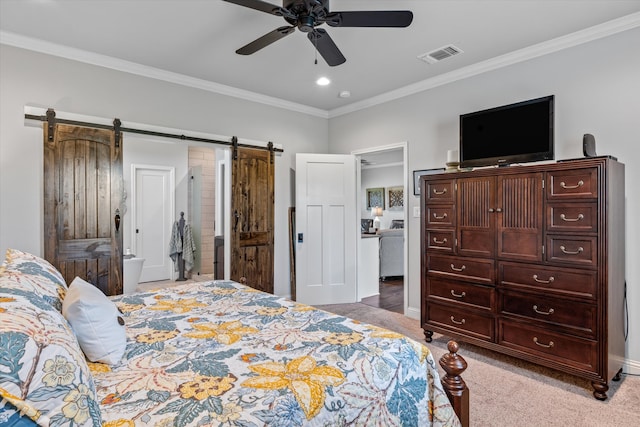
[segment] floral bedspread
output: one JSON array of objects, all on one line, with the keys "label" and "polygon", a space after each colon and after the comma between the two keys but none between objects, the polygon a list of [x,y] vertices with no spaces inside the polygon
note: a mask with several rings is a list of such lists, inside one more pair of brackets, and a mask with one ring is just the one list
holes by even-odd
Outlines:
[{"label": "floral bedspread", "polygon": [[114,297],[114,300],[124,315],[127,327],[127,348],[122,361],[114,366],[91,364],[104,425],[215,426],[335,426],[350,425],[377,426],[460,425],[442,389],[434,360],[425,346],[402,335],[254,290],[234,282],[214,281],[184,285],[153,292]]}]

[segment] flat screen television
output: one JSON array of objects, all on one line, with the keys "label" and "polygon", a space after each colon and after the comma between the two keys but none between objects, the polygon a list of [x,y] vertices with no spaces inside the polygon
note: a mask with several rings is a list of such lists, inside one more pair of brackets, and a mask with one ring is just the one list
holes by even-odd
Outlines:
[{"label": "flat screen television", "polygon": [[466,114],[460,115],[460,167],[474,167],[529,162],[554,159],[554,95],[538,98]]}]

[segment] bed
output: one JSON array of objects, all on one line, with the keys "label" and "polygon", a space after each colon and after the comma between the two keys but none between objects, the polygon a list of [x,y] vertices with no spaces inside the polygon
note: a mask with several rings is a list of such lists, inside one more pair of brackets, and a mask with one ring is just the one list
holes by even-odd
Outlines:
[{"label": "bed", "polygon": [[228,281],[190,283],[155,291],[107,298],[96,288],[77,278],[68,286],[51,265],[32,255],[10,250],[0,273],[0,423],[53,425],[152,426],[328,426],[351,425],[455,426],[468,423],[468,393],[460,375],[466,365],[458,353],[454,342],[439,363],[447,373],[441,382],[433,356],[423,344],[391,331],[342,317]]}]

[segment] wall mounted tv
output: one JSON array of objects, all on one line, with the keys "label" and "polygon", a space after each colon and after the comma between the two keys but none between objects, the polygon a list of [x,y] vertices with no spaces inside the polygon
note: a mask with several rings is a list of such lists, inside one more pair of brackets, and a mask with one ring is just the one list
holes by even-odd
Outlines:
[{"label": "wall mounted tv", "polygon": [[460,115],[460,167],[474,167],[529,162],[554,159],[554,95],[543,97],[466,114]]}]

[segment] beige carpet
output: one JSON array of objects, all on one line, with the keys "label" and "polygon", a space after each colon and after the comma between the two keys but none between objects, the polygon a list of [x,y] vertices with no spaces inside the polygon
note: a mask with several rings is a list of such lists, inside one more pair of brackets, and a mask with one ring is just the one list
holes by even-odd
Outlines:
[{"label": "beige carpet", "polygon": [[[620,382],[611,382],[607,400],[603,402],[593,399],[591,386],[589,381],[565,374],[461,342],[460,354],[467,360],[469,366],[463,377],[470,390],[470,421],[472,426],[520,427],[527,426],[599,427],[606,426],[640,426],[640,377],[624,375]],[[387,328],[424,342],[424,335],[418,321],[399,314],[362,304],[348,304],[315,306],[321,309],[368,323]],[[439,334],[434,334],[432,343],[427,345],[438,360],[446,351],[447,338]]]}]

